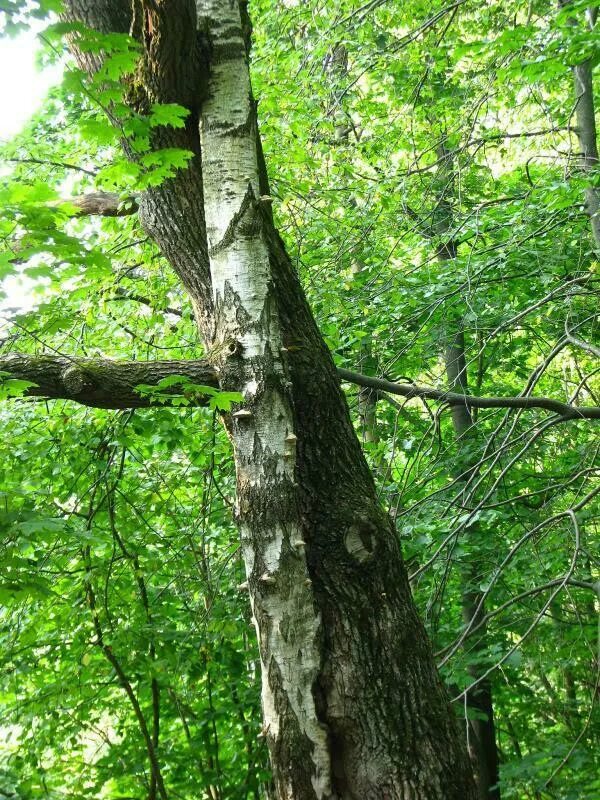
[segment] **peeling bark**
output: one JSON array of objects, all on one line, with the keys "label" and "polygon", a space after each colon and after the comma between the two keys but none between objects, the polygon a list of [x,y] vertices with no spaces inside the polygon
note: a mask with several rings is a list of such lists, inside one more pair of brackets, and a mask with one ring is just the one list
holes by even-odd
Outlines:
[{"label": "peeling bark", "polygon": [[298,440],[302,435],[294,419],[292,391],[271,271],[269,245],[263,231],[267,220],[260,206],[267,201],[261,197],[255,108],[250,85],[241,15],[236,3],[200,2],[211,40],[211,72],[208,97],[203,105],[200,122],[206,220],[218,350],[223,354],[217,366],[223,387],[242,390],[245,406],[233,415],[228,428],[234,446],[237,475],[237,510],[254,620],[259,641],[262,666],[262,698],[264,731],[271,750],[278,796],[284,798],[331,796],[331,771],[326,728],[318,716],[313,689],[319,674],[321,655],[321,616],[315,603],[307,561],[301,509],[295,476]]}]

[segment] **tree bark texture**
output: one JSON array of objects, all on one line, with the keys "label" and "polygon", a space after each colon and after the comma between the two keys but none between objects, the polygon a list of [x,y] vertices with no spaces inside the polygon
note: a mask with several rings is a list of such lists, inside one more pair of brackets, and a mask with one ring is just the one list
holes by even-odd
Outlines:
[{"label": "tree bark texture", "polygon": [[[220,388],[219,375],[209,359],[187,360],[119,361],[106,358],[84,358],[50,354],[34,355],[17,351],[0,357],[0,371],[6,379],[29,380],[33,385],[25,389],[24,396],[48,399],[64,399],[94,407],[112,409],[145,408],[151,406],[165,406],[160,397],[151,394],[143,395],[135,388],[141,384],[157,387],[162,379],[180,376],[188,382],[205,386],[216,390]],[[338,367],[337,374],[341,380],[361,387],[373,394],[390,393],[410,399],[421,398],[436,400],[452,408],[457,405],[467,408],[489,408],[541,409],[557,413],[564,419],[600,419],[600,407],[575,406],[545,397],[478,397],[412,384],[395,383]],[[187,396],[187,405],[194,407],[208,405],[208,395],[191,391]],[[117,299],[147,300],[124,294],[121,299],[117,294]],[[169,313],[178,313],[178,309],[164,309]]]},{"label": "tree bark texture", "polygon": [[[245,5],[232,0],[201,0],[199,29],[208,32],[210,72],[206,93],[189,91],[189,65],[195,63],[198,43],[189,31],[190,4],[180,0],[135,4],[134,33],[141,27],[147,95],[153,102],[178,102],[191,109],[190,123],[184,131],[161,130],[154,147],[174,138],[197,155],[189,167],[140,199],[140,219],[180,277],[191,296],[202,335],[210,347],[222,389],[242,391],[245,402],[224,420],[234,448],[237,477],[237,515],[261,657],[264,730],[270,749],[277,798],[286,800],[471,800],[476,797],[466,750],[435,666],[427,636],[416,614],[393,525],[377,500],[375,486],[354,432],[336,368],[312,317],[298,279],[272,221],[247,62]],[[92,17],[99,5],[76,0],[68,4],[76,18],[81,5],[95,27],[106,30],[107,16]]]},{"label": "tree bark texture", "polygon": [[[69,358],[65,356],[47,355],[32,355],[20,353],[7,355],[0,358],[0,373],[5,373],[8,378],[28,381],[34,385],[25,390],[24,396],[71,400],[87,406],[109,409],[133,409],[164,405],[158,395],[143,394],[135,388],[141,385],[156,386],[165,378],[181,376],[191,383],[218,389],[218,382],[215,370],[207,361],[113,361],[106,359]],[[187,399],[191,406],[207,405],[209,398],[207,394],[195,393]]]}]

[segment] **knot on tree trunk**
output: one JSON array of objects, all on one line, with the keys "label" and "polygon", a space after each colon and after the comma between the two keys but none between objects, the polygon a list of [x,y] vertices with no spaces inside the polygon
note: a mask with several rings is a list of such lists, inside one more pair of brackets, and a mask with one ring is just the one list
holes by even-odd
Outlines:
[{"label": "knot on tree trunk", "polygon": [[71,366],[62,373],[62,381],[67,391],[72,395],[76,395],[93,387],[93,382],[88,374],[79,366]]}]

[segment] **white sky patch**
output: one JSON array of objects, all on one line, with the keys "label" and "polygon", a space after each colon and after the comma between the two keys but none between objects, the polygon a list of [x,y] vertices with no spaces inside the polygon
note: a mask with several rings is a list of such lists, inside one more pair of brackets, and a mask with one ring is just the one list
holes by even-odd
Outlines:
[{"label": "white sky patch", "polygon": [[0,38],[0,74],[4,77],[0,83],[0,107],[2,111],[0,118],[0,138],[6,140],[18,133],[26,122],[38,109],[49,89],[60,81],[62,74],[62,67],[56,66],[39,71],[35,63],[35,55],[38,48],[37,34],[33,29],[13,38]]},{"label": "white sky patch", "polygon": [[[0,38],[0,74],[4,77],[0,82],[0,140],[8,141],[19,132],[30,118],[40,107],[49,89],[59,83],[62,77],[62,65],[57,65],[41,70],[36,66],[36,52],[39,47],[37,32],[43,26],[39,22],[36,29],[31,29],[14,38]],[[36,304],[36,294],[32,289],[40,282],[35,282],[23,275],[15,275],[7,277],[1,284],[0,289],[6,296],[0,299],[0,330],[5,326],[7,317],[16,311],[26,311]]]}]

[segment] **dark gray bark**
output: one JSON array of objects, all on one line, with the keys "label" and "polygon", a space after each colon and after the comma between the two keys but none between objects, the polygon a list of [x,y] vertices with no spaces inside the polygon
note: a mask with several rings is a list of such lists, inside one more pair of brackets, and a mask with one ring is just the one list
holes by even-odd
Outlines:
[{"label": "dark gray bark", "polygon": [[290,372],[294,389],[296,427],[302,434],[298,443],[297,479],[303,516],[306,550],[316,604],[322,615],[322,669],[314,689],[330,740],[334,794],[338,798],[469,798],[473,796],[467,764],[458,733],[431,658],[429,645],[413,603],[392,523],[380,507],[374,485],[352,426],[332,360],[314,323],[297,278],[276,233],[271,231],[271,247],[278,304],[284,331],[301,345],[290,358]]},{"label": "dark gray bark", "polygon": [[489,409],[494,408],[521,409],[528,409],[537,408],[553,412],[567,419],[580,417],[586,419],[600,419],[600,408],[594,406],[584,407],[577,407],[551,398],[535,396],[497,397],[482,397],[423,386],[416,384],[402,384],[387,380],[364,375],[345,369],[341,368],[337,371],[343,380],[383,392],[387,392],[409,398],[416,397],[438,400],[449,405],[452,409],[456,407]]},{"label": "dark gray bark", "polygon": [[[213,367],[206,361],[155,361],[141,362],[111,361],[107,359],[89,359],[50,355],[31,355],[19,353],[0,357],[0,373],[5,373],[8,378],[30,381],[35,385],[25,390],[24,396],[71,400],[87,406],[110,409],[129,409],[163,405],[158,398],[144,395],[135,389],[141,384],[155,386],[164,378],[180,375],[192,383],[218,389],[217,375]],[[195,393],[188,398],[190,406],[206,405],[209,399],[207,395]],[[169,392],[176,393],[177,389],[173,387]]]}]

